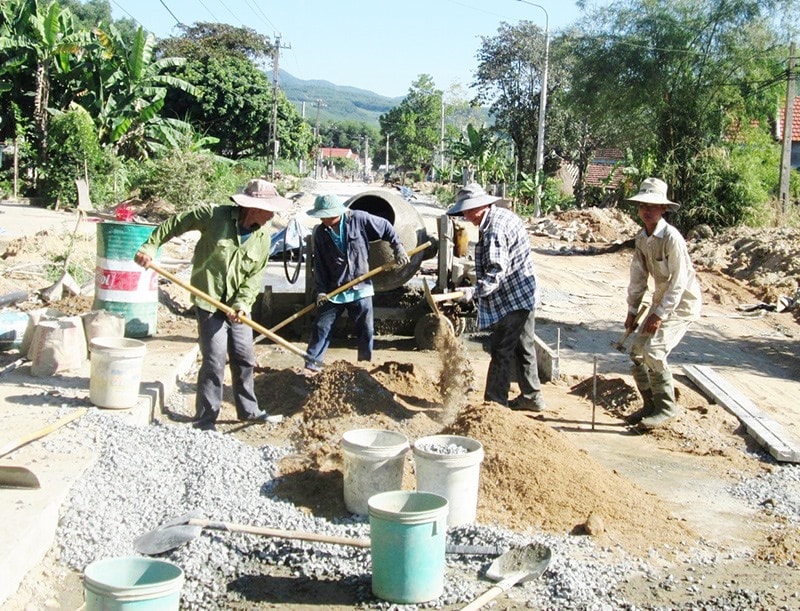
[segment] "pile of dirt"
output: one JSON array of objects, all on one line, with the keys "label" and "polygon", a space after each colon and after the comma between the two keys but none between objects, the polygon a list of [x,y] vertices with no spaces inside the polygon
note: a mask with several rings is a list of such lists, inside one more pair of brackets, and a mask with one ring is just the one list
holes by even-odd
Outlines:
[{"label": "pile of dirt", "polygon": [[756,229],[740,227],[727,230],[710,237],[690,242],[690,252],[695,263],[705,269],[722,273],[727,276],[747,283],[756,296],[767,303],[775,303],[780,295],[793,297],[800,286],[800,262],[795,255],[800,248],[800,235],[797,230],[788,228]]},{"label": "pile of dirt", "polygon": [[663,502],[597,462],[569,442],[563,434],[536,420],[494,404],[485,404],[464,410],[445,432],[478,439],[484,446],[485,456],[481,477],[478,519],[481,523],[498,525],[523,532],[543,531],[560,533],[591,534],[603,542],[617,543],[629,551],[643,553],[654,547],[677,544],[692,537],[691,532],[664,509]]},{"label": "pile of dirt", "polygon": [[[338,360],[309,381],[298,373],[269,371],[269,381],[259,376],[259,391],[289,397],[294,415],[281,426],[289,430],[298,453],[283,459],[276,494],[315,514],[331,518],[347,516],[343,501],[342,457],[339,442],[344,431],[362,428],[375,428],[401,432],[412,441],[424,436],[441,433],[465,436],[480,440],[485,450],[479,494],[478,522],[520,531],[586,534],[590,532],[602,542],[618,544],[630,552],[643,553],[654,547],[675,546],[692,536],[683,523],[672,518],[656,498],[598,463],[572,445],[563,434],[530,417],[492,403],[463,405],[448,426],[442,426],[443,409],[436,373],[393,361],[369,370]],[[403,488],[414,489],[413,462],[409,452]],[[307,383],[308,396],[303,401],[296,387]],[[263,403],[270,400],[268,396],[258,397]]]}]

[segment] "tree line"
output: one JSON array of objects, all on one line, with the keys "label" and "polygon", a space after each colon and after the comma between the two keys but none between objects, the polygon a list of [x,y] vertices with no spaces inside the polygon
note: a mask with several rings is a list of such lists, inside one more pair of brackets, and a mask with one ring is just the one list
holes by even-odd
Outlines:
[{"label": "tree line", "polygon": [[[377,168],[388,161],[398,180],[434,180],[444,201],[467,179],[502,190],[527,215],[535,193],[543,192],[543,211],[571,206],[614,205],[647,175],[658,175],[671,185],[674,199],[683,203],[676,223],[685,227],[701,223],[717,226],[773,222],[781,158],[775,125],[786,96],[789,43],[796,34],[799,0],[619,0],[599,9],[581,1],[582,19],[555,35],[528,21],[501,23],[494,34],[480,38],[471,96],[457,85],[446,91],[421,72],[399,104],[381,116],[379,129],[359,122],[317,123],[303,116],[268,79],[275,41],[248,28],[211,23],[182,26],[180,35],[159,41],[130,20],[112,20],[108,0],[77,1],[5,0],[0,6],[0,139],[17,148],[24,194],[42,197],[47,205],[72,205],[75,177],[89,176],[94,201],[115,202],[131,196],[164,199],[178,207],[225,196],[248,175],[266,173],[272,153],[270,138],[273,109],[277,110],[278,174],[300,176],[315,171],[319,147],[346,147]],[[620,151],[612,182],[589,186],[586,173],[598,150]],[[548,72],[543,172],[536,172],[537,130],[545,64]],[[3,164],[0,189],[8,192],[9,168]],[[792,176],[791,197],[800,199],[797,172]]]}]

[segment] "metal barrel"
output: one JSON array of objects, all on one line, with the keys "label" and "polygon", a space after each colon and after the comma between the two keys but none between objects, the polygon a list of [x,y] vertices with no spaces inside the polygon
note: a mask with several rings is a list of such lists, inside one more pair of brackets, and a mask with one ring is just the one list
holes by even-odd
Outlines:
[{"label": "metal barrel", "polygon": [[150,235],[155,226],[129,223],[111,222],[98,223],[95,295],[93,310],[104,310],[125,316],[125,337],[144,337],[156,335],[158,295],[156,274],[150,270],[144,269],[134,262],[133,257],[141,245]]}]

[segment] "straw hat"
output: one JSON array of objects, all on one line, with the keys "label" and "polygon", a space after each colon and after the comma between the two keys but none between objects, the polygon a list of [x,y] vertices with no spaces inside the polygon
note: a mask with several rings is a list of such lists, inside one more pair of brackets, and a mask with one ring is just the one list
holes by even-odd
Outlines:
[{"label": "straw hat", "polygon": [[665,205],[671,210],[676,210],[681,204],[668,200],[667,193],[668,188],[666,183],[660,179],[651,177],[643,180],[637,194],[624,201],[632,202],[656,205]]},{"label": "straw hat", "polygon": [[291,200],[286,199],[279,195],[274,184],[262,179],[252,179],[247,184],[242,192],[231,196],[231,200],[241,207],[254,208],[267,211],[278,212],[288,210],[292,204]]},{"label": "straw hat", "polygon": [[314,206],[313,210],[306,211],[308,215],[317,218],[334,218],[342,215],[348,210],[339,197],[334,194],[327,194],[317,196],[314,202]]},{"label": "straw hat", "polygon": [[500,197],[489,195],[485,191],[478,183],[470,183],[460,189],[456,197],[456,202],[451,208],[447,210],[446,214],[452,216],[463,216],[463,212],[467,210],[483,207],[501,201]]}]

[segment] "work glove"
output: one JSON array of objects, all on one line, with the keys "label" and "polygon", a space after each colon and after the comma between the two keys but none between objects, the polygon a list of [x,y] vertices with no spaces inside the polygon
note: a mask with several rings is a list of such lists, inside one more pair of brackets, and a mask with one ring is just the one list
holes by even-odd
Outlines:
[{"label": "work glove", "polygon": [[458,287],[457,291],[462,291],[463,295],[458,301],[462,303],[469,303],[473,301],[474,297],[475,288],[470,286],[463,287]]},{"label": "work glove", "polygon": [[328,301],[328,299],[327,294],[323,293],[321,293],[316,295],[315,301],[316,307],[320,307],[321,306]]},{"label": "work glove", "polygon": [[410,262],[410,258],[406,252],[402,247],[398,247],[397,251],[395,253],[395,259],[396,267],[402,267],[406,265]]}]

